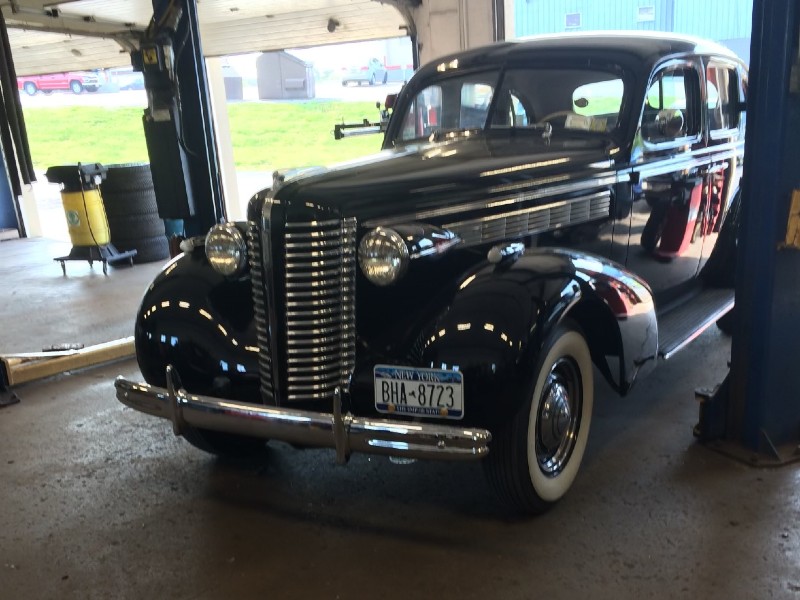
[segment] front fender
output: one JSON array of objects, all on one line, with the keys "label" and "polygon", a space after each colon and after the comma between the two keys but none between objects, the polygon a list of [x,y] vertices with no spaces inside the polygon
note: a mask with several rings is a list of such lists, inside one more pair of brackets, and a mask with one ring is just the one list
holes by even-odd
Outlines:
[{"label": "front fender", "polygon": [[[613,385],[623,394],[628,391],[639,371],[654,363],[657,351],[657,326],[652,295],[645,283],[618,265],[602,258],[560,249],[542,249],[529,252],[515,262],[496,266],[485,264],[464,277],[451,303],[422,333],[422,364],[436,368],[457,369],[465,375],[465,424],[477,422],[489,427],[505,420],[519,409],[531,374],[530,369],[545,341],[559,322],[568,317],[575,319],[584,331],[596,364]],[[618,356],[619,370],[610,368],[606,356]]]},{"label": "front fender", "polygon": [[166,265],[145,292],[136,320],[135,331],[136,356],[143,376],[149,384],[165,387],[166,366],[172,364],[180,375],[183,387],[191,393],[213,395],[249,402],[260,402],[258,363],[258,347],[249,274],[236,278],[227,278],[213,270],[207,261],[203,250],[181,255]]}]

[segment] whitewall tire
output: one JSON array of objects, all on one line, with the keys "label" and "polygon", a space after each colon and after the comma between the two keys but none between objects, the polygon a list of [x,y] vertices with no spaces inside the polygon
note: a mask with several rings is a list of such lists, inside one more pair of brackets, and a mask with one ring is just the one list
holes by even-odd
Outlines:
[{"label": "whitewall tire", "polygon": [[588,440],[594,397],[593,370],[590,351],[584,337],[577,326],[566,320],[556,328],[544,345],[529,378],[525,402],[508,427],[497,433],[485,463],[489,479],[502,501],[515,511],[536,515],[546,510],[567,493],[576,478]]}]

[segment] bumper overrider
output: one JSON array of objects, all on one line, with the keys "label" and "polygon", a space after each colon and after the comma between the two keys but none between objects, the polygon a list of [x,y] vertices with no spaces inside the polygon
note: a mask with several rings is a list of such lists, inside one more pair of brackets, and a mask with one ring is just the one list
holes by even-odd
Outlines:
[{"label": "bumper overrider", "polygon": [[333,413],[326,413],[256,405],[217,398],[190,394],[181,388],[179,377],[171,366],[166,369],[167,389],[143,383],[137,383],[118,377],[115,384],[118,401],[136,410],[171,421],[175,435],[181,435],[185,425],[257,438],[278,440],[300,445],[335,449],[337,462],[345,463],[351,454],[356,452],[414,458],[459,461],[480,459],[487,455],[491,435],[489,430],[384,419],[369,419],[341,413],[341,394],[337,387],[333,400]]}]

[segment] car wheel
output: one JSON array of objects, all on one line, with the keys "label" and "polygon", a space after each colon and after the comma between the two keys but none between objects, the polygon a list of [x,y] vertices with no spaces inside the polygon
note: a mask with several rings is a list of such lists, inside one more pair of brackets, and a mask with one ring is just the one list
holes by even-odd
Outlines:
[{"label": "car wheel", "polygon": [[556,503],[570,488],[578,472],[588,438],[594,398],[592,361],[589,349],[584,337],[575,324],[565,321],[556,328],[543,347],[529,380],[524,404],[508,426],[496,435],[484,464],[488,478],[502,502],[515,512],[530,514],[542,513]]},{"label": "car wheel", "polygon": [[30,96],[31,96],[35,95],[38,90],[38,89],[35,83],[31,82],[26,82],[23,87],[25,92]]},{"label": "car wheel", "polygon": [[374,86],[376,82],[376,79],[374,73],[370,75],[369,83],[370,86]]},{"label": "car wheel", "polygon": [[78,81],[74,80],[70,82],[70,89],[74,94],[78,94],[82,93],[83,89],[84,89],[82,84]]},{"label": "car wheel", "polygon": [[384,84],[386,84],[388,80],[388,72],[387,70],[384,74],[382,82]]}]

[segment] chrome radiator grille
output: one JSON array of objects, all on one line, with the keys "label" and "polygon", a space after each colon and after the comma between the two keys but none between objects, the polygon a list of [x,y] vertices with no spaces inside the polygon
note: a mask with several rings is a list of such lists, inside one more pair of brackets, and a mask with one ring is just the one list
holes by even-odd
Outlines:
[{"label": "chrome radiator grille", "polygon": [[269,334],[269,315],[265,295],[263,256],[260,227],[254,222],[248,222],[247,240],[252,287],[252,291],[259,350],[258,356],[261,394],[266,402],[274,402],[273,367]]},{"label": "chrome radiator grille", "polygon": [[292,401],[331,399],[336,387],[346,385],[355,364],[355,249],[356,219],[332,220],[304,222],[288,222],[285,229],[286,359],[286,399]]}]

